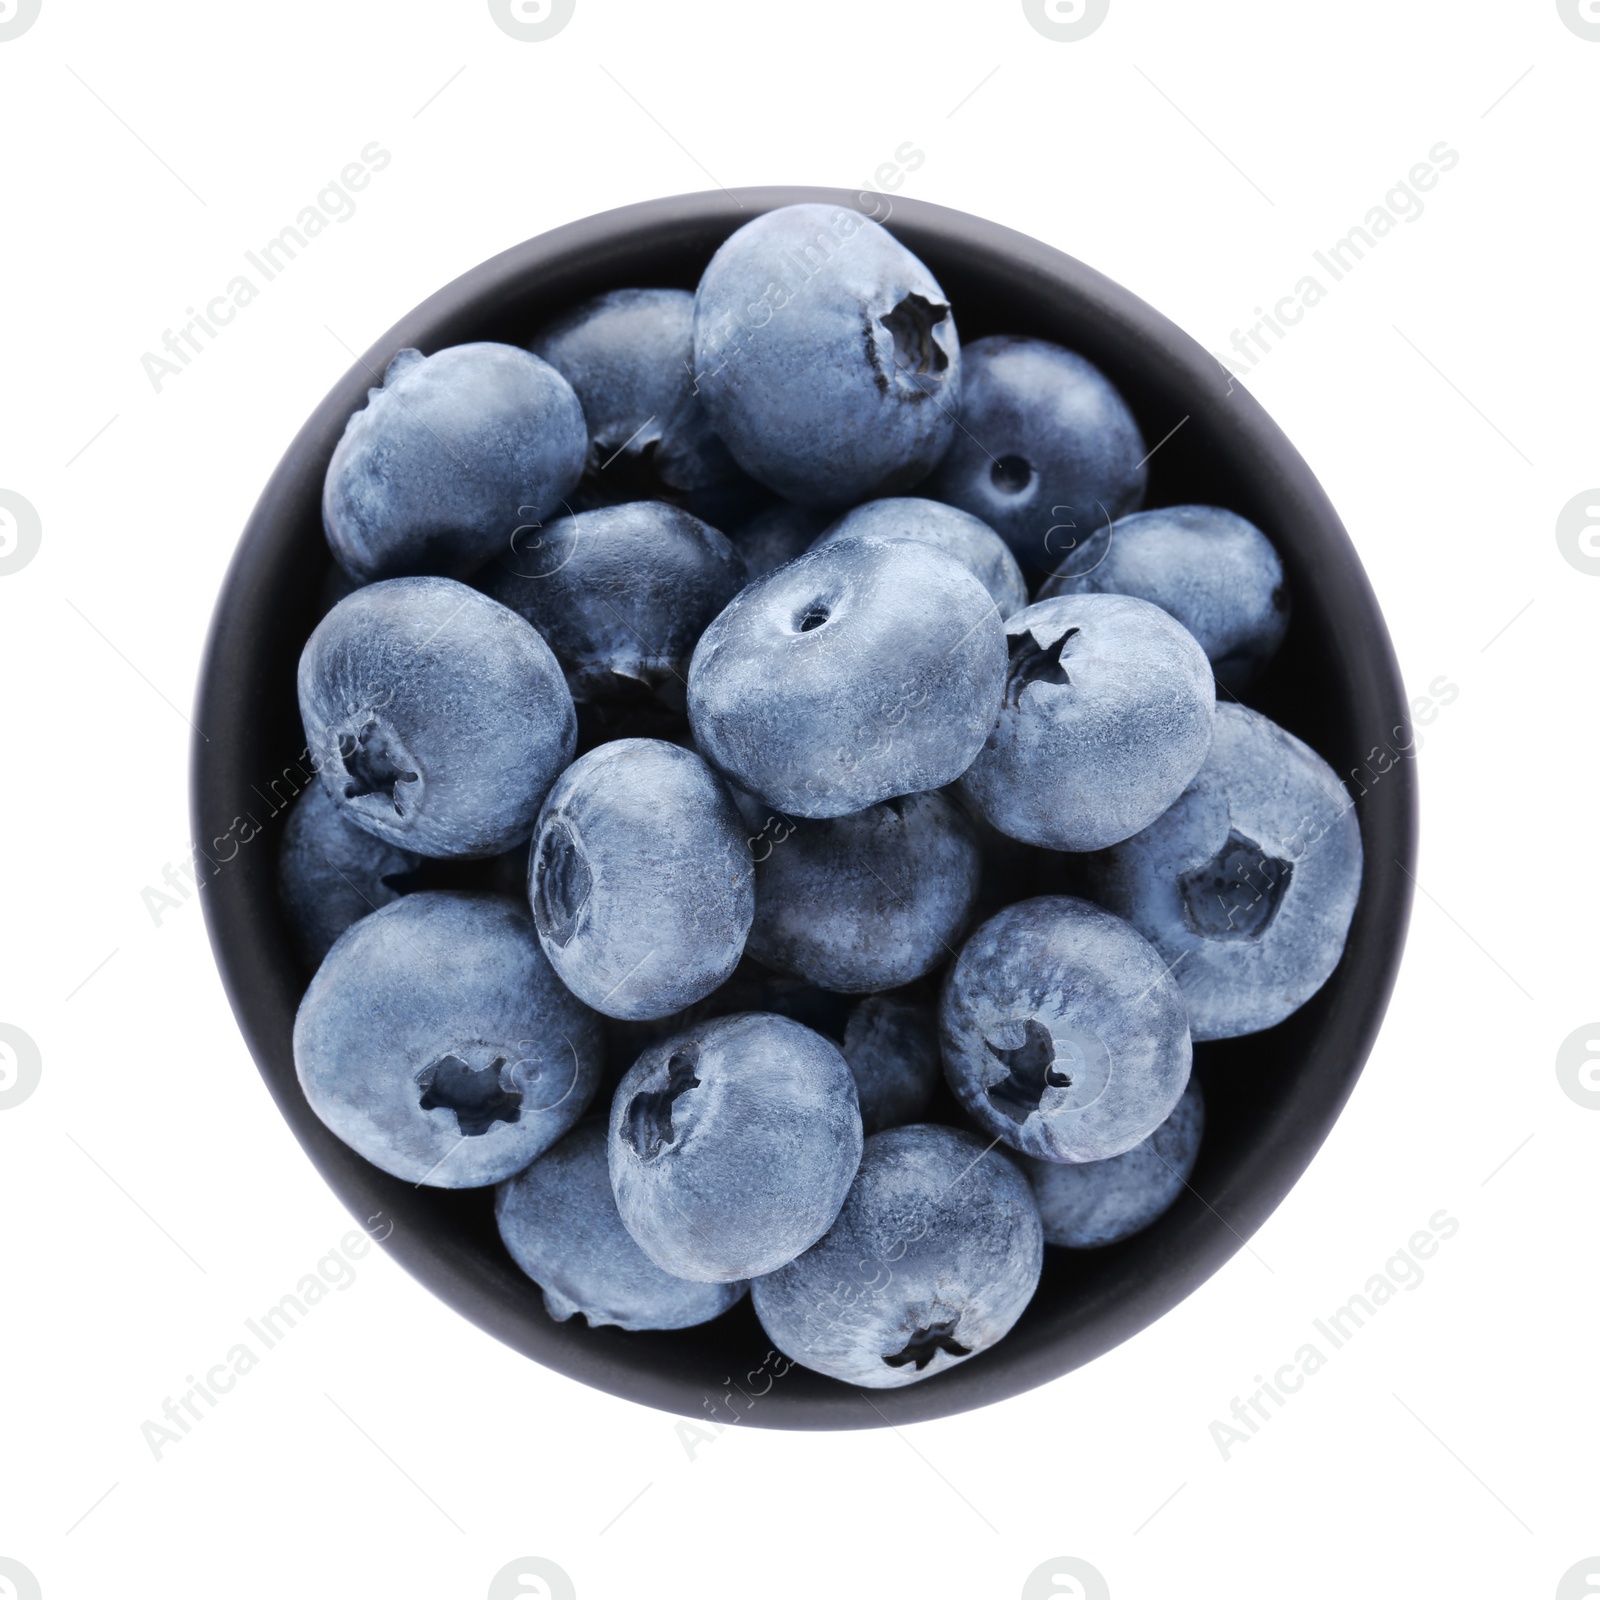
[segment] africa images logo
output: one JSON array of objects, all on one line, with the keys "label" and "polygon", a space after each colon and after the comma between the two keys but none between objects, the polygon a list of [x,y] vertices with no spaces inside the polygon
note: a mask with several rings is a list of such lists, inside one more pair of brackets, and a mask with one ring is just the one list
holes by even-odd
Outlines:
[{"label": "africa images logo", "polygon": [[38,1581],[32,1572],[20,1562],[0,1556],[0,1594],[11,1600],[42,1600],[42,1592]]},{"label": "africa images logo", "polygon": [[39,18],[41,10],[41,0],[0,0],[0,44],[15,39],[28,31]]},{"label": "africa images logo", "polygon": [[531,1556],[516,1559],[506,1565],[492,1579],[486,1600],[576,1600],[575,1586],[565,1570],[555,1563],[544,1558]]},{"label": "africa images logo", "polygon": [[1109,1586],[1100,1572],[1088,1562],[1072,1557],[1057,1557],[1044,1562],[1030,1574],[1022,1589],[1022,1600],[1103,1600],[1110,1600]]},{"label": "africa images logo", "polygon": [[42,1059],[38,1046],[27,1033],[11,1024],[0,1023],[0,1111],[12,1109],[26,1101],[38,1087],[42,1076]]},{"label": "africa images logo", "polygon": [[522,42],[542,42],[560,33],[573,19],[576,0],[489,0],[489,11],[497,26],[510,37]]},{"label": "africa images logo", "polygon": [[1558,547],[1564,559],[1576,570],[1587,575],[1600,575],[1600,488],[1587,490],[1576,496],[1564,506],[1557,519],[1556,534]]},{"label": "africa images logo", "polygon": [[1557,1052],[1556,1061],[1557,1078],[1564,1093],[1576,1104],[1586,1109],[1600,1109],[1600,1023],[1591,1023],[1574,1030],[1562,1043]]},{"label": "africa images logo", "polygon": [[1104,23],[1109,13],[1110,0],[1023,0],[1023,12],[1034,29],[1048,39],[1058,42],[1075,42],[1088,37]]},{"label": "africa images logo", "polygon": [[1579,38],[1593,42],[1600,41],[1600,0],[1557,0],[1557,10],[1566,26]]},{"label": "africa images logo", "polygon": [[38,553],[42,539],[42,526],[38,512],[28,500],[11,490],[0,489],[0,576],[8,576],[20,571],[30,563]]}]

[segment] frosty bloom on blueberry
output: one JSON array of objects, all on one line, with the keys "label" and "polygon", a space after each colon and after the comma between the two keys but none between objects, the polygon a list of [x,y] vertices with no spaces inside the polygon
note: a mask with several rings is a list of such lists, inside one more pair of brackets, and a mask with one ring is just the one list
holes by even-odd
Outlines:
[{"label": "frosty bloom on blueberry", "polygon": [[531,622],[562,662],[575,700],[622,700],[651,696],[682,711],[690,656],[703,630],[745,583],[743,560],[722,534],[685,511],[657,501],[641,501],[562,518],[540,530],[537,549],[517,542],[480,581],[488,594]]},{"label": "frosty bloom on blueberry", "polygon": [[299,1080],[313,1109],[332,1130],[375,1165],[411,1183],[457,1188],[490,1185],[522,1169],[580,1118],[598,1082],[601,1044],[598,1019],[561,985],[540,951],[529,916],[513,902],[493,896],[434,891],[404,897],[352,925],[333,947],[304,995],[294,1027],[294,1055]]},{"label": "frosty bloom on blueberry", "polygon": [[1054,1161],[1101,1161],[1133,1148],[1169,1116],[1189,1078],[1192,1045],[1184,1000],[1158,952],[1126,922],[1082,900],[1061,896],[1022,901],[997,914],[971,936],[945,980],[940,1007],[941,1040],[947,1080],[966,1112],[987,1132],[1026,1154]]},{"label": "frosty bloom on blueberry", "polygon": [[364,409],[353,413],[328,469],[323,500],[324,525],[330,546],[342,566],[360,581],[416,574],[462,577],[507,545],[519,525],[558,513],[582,472],[587,439],[582,409],[570,385],[555,369],[526,351],[491,342],[453,346],[430,357],[410,348],[397,353]]},{"label": "frosty bloom on blueberry", "polygon": [[581,404],[589,435],[582,479],[573,502],[590,507],[634,501],[667,500],[707,516],[750,499],[751,485],[713,429],[693,380],[693,293],[676,289],[622,289],[589,299],[541,331],[531,348],[569,381]]},{"label": "frosty bloom on blueberry", "polygon": [[339,603],[316,628],[301,655],[298,672],[299,701],[309,747],[329,796],[351,822],[407,850],[434,857],[495,855],[528,835],[547,789],[576,750],[576,718],[570,693],[550,648],[527,622],[483,595],[449,579],[418,577],[369,584]]},{"label": "frosty bloom on blueberry", "polygon": [[1239,705],[1218,706],[1213,751],[1179,801],[1150,827],[1091,863],[1097,897],[1137,927],[1173,966],[1197,1040],[1232,1037],[1274,1026],[1319,990],[1339,962],[1359,892],[1363,860],[1360,833],[1351,801],[1332,770],[1309,747],[1266,718]]},{"label": "frosty bloom on blueberry", "polygon": [[672,1275],[708,1282],[727,1282],[771,1272],[811,1245],[834,1221],[859,1164],[863,1138],[854,1079],[837,1047],[819,1034],[783,1017],[757,1013],[723,1018],[674,1036],[646,1050],[620,1083],[612,1104],[609,1143],[612,1183],[622,1221],[647,1256]]},{"label": "frosty bloom on blueberry", "polygon": [[591,1119],[573,1130],[520,1173],[496,1189],[495,1214],[501,1237],[517,1265],[541,1286],[549,1315],[561,1322],[580,1312],[591,1327],[618,1326],[628,1330],[684,1328],[710,1320],[741,1299],[748,1287],[742,1282],[701,1283],[671,1276],[645,1256],[621,1222],[609,1179],[606,1123]]},{"label": "frosty bloom on blueberry", "polygon": [[755,890],[743,826],[723,781],[692,751],[655,739],[618,739],[575,761],[557,780],[540,814],[528,863],[528,889],[543,951],[572,992],[609,1017],[664,1017],[713,991],[737,967],[755,907]]},{"label": "frosty bloom on blueberry", "polygon": [[1071,1163],[1021,1158],[1038,1200],[1046,1244],[1083,1249],[1113,1244],[1146,1228],[1173,1204],[1185,1187],[1197,1161],[1204,1122],[1204,1105],[1198,1081],[1192,1077],[1174,1111],[1145,1139],[1123,1154],[1098,1161]]},{"label": "frosty bloom on blueberry", "polygon": [[822,544],[850,538],[908,539],[941,550],[962,564],[984,585],[1004,619],[1028,604],[1028,590],[1021,570],[1007,546],[988,525],[972,515],[938,501],[909,497],[888,498],[869,501],[834,521],[816,543]]},{"label": "frosty bloom on blueberry", "polygon": [[1288,628],[1289,604],[1281,560],[1263,533],[1243,517],[1213,506],[1181,506],[1137,513],[1095,530],[1039,589],[1039,601],[1062,595],[1104,593],[1131,595],[1154,603],[1185,626],[1210,659],[1218,683],[1230,691],[1246,688],[1276,652]]},{"label": "frosty bloom on blueberry", "polygon": [[748,943],[750,954],[769,967],[839,992],[862,993],[898,987],[923,976],[946,958],[963,933],[979,888],[980,858],[961,814],[942,796],[929,793],[896,798],[840,818],[797,823],[755,866],[755,912]]},{"label": "frosty bloom on blueberry", "polygon": [[846,540],[816,548],[748,585],[706,629],[690,662],[688,711],[698,748],[735,781],[787,814],[812,818],[842,816],[892,797],[940,787],[961,775],[984,742],[998,710],[1005,669],[1004,629],[994,602],[973,575],[948,555],[913,543]]},{"label": "frosty bloom on blueberry", "polygon": [[849,1383],[875,1388],[900,1387],[930,1378],[994,1344],[1012,1327],[1032,1296],[1042,1267],[1043,1241],[1037,1206],[1027,1181],[1011,1160],[970,1133],[931,1125],[910,1125],[877,1134],[866,1141],[858,1173],[836,1222],[820,1242],[786,1266],[753,1282],[752,1297],[763,1327],[780,1350],[802,1364]]},{"label": "frosty bloom on blueberry", "polygon": [[738,229],[717,252],[700,281],[694,310],[695,376],[713,425],[745,471],[787,499],[821,507],[843,507],[870,496],[903,492],[934,468],[953,436],[960,397],[960,347],[948,301],[928,269],[877,223],[839,206],[801,205],[769,212]]},{"label": "frosty bloom on blueberry", "polygon": [[1040,602],[1014,615],[1005,626],[1010,659],[999,722],[961,780],[963,792],[993,826],[1021,841],[1058,850],[1089,851],[1114,843],[1152,822],[1175,800],[1203,762],[1211,741],[1216,693],[1210,666],[1195,640],[1162,610],[1140,599],[1088,594]]},{"label": "frosty bloom on blueberry", "polygon": [[966,347],[961,426],[926,491],[982,519],[1008,543],[1025,571],[1050,573],[1095,530],[1138,508],[1146,485],[1145,448],[1138,425],[1119,394],[1097,368],[1077,354],[1039,339],[994,335]]}]

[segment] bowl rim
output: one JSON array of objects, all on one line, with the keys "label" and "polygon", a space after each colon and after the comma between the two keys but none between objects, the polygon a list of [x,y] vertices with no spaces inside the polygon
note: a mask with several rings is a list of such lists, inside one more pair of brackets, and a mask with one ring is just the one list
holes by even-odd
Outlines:
[{"label": "bowl rim", "polygon": [[[1311,469],[1255,399],[1198,342],[1132,293],[1067,254],[1003,225],[922,200],[835,188],[773,186],[685,193],[615,208],[548,230],[471,268],[408,312],[355,361],[302,426],[264,487],[225,572],[208,631],[197,681],[190,781],[192,837],[234,849],[201,877],[205,921],[220,978],[248,1050],[297,1140],[343,1204],[408,1272],[477,1326],[539,1363],[614,1395],[702,1421],[731,1380],[697,1375],[657,1336],[582,1329],[529,1312],[538,1290],[510,1264],[462,1257],[425,1204],[342,1145],[311,1113],[294,1077],[290,1033],[304,977],[285,963],[283,930],[259,908],[259,871],[224,871],[250,837],[238,808],[261,830],[247,802],[262,763],[245,738],[251,712],[269,690],[259,660],[267,630],[256,595],[277,579],[300,527],[285,511],[314,473],[318,489],[332,445],[398,348],[441,349],[498,307],[503,315],[532,281],[646,242],[668,252],[783,205],[818,203],[846,207],[880,221],[913,249],[939,247],[1058,299],[1069,294],[1105,343],[1127,342],[1191,408],[1257,476],[1248,481],[1298,526],[1323,600],[1339,618],[1344,702],[1367,728],[1410,729],[1405,690],[1382,614],[1347,532]],[[1366,854],[1360,900],[1340,969],[1338,1004],[1270,1138],[1239,1161],[1179,1238],[1143,1252],[1141,1273],[1070,1313],[1051,1336],[1008,1351],[1007,1342],[926,1382],[871,1393],[802,1371],[803,1383],[768,1385],[770,1403],[730,1409],[732,1419],[778,1428],[831,1429],[889,1426],[950,1415],[1017,1395],[1084,1365],[1166,1314],[1241,1249],[1304,1173],[1352,1092],[1376,1037],[1397,977],[1412,903],[1418,838],[1415,761],[1401,760],[1355,799]]]}]

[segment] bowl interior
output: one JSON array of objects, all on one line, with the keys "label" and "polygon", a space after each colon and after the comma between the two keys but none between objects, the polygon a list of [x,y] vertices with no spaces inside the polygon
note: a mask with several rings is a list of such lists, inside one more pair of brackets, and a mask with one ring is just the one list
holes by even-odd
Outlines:
[{"label": "bowl interior", "polygon": [[[193,763],[193,823],[212,945],[232,1004],[263,1078],[311,1159],[355,1216],[367,1222],[411,1273],[481,1327],[536,1360],[610,1392],[677,1412],[780,1427],[875,1427],[949,1414],[1020,1392],[1083,1364],[1153,1321],[1211,1275],[1258,1227],[1309,1163],[1354,1085],[1383,1015],[1403,947],[1415,853],[1415,784],[1406,698],[1381,614],[1344,529],[1308,467],[1262,410],[1202,348],[1144,303],[1075,260],[1003,227],[926,203],[823,189],[757,189],[675,197],[602,214],[533,239],[474,269],[411,312],[355,365],[301,430],[268,485],[243,536],[218,602],[200,678]],[[713,1324],[675,1333],[630,1333],[550,1320],[537,1289],[509,1260],[494,1229],[490,1192],[417,1189],[375,1169],[332,1136],[310,1110],[295,1079],[290,1033],[305,978],[277,904],[274,880],[278,830],[291,801],[313,778],[296,707],[295,666],[332,568],[319,519],[322,476],[344,426],[395,351],[485,339],[524,344],[546,319],[603,290],[647,284],[693,288],[706,261],[728,233],[760,211],[801,201],[828,201],[874,215],[929,264],[951,301],[963,340],[1004,332],[1039,335],[1081,352],[1105,371],[1130,403],[1153,450],[1147,506],[1199,502],[1226,506],[1256,521],[1282,553],[1294,606],[1286,645],[1247,702],[1306,740],[1345,780],[1358,808],[1367,866],[1344,961],[1312,1002],[1268,1033],[1196,1047],[1209,1118],[1198,1166],[1181,1200],[1145,1233],[1092,1253],[1047,1250],[1043,1281],[1025,1316],[996,1348],[907,1389],[864,1393],[796,1366],[773,1383],[768,1342],[746,1301]]]}]

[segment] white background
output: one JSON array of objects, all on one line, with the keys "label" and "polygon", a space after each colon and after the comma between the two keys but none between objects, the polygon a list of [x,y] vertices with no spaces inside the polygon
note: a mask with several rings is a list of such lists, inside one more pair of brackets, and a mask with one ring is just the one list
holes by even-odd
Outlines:
[{"label": "white background", "polygon": [[[1091,1561],[1116,1596],[1555,1595],[1564,1572],[1597,1551],[1594,1197],[1600,1118],[1557,1084],[1556,1049],[1600,1009],[1593,944],[1596,576],[1563,560],[1554,535],[1560,508],[1598,482],[1595,174],[1600,54],[1547,1],[1287,6],[1280,0],[1118,0],[1092,38],[1054,43],[1015,4],[585,0],[557,38],[518,43],[477,4],[44,4],[36,25],[0,47],[0,143],[5,169],[0,483],[39,509],[41,552],[0,582],[5,874],[2,1020],[38,1041],[41,1086],[0,1118],[0,1554],[30,1569],[45,1596],[480,1596],[513,1557],[556,1561],[581,1596],[1016,1595],[1050,1557]],[[733,1428],[689,1454],[671,1417],[589,1391],[509,1353],[443,1307],[378,1252],[158,1463],[139,1429],[353,1226],[280,1122],[233,1026],[193,898],[153,920],[140,895],[186,853],[187,716],[208,611],[241,526],[280,452],[356,351],[443,282],[518,240],[607,206],[720,184],[863,182],[907,140],[927,155],[902,192],[992,217],[1065,249],[1124,283],[1219,352],[1443,139],[1461,163],[1246,380],[1316,469],[1348,524],[1388,616],[1412,696],[1442,678],[1459,691],[1424,727],[1422,887],[1395,1004],[1354,1099],[1314,1166],[1251,1246],[1164,1321],[1089,1368],[1003,1406],[904,1430],[804,1436]],[[139,362],[373,139],[393,153],[349,220],[332,227],[158,395]],[[1426,1271],[1226,1462],[1208,1430],[1442,1207],[1461,1224]]]}]

